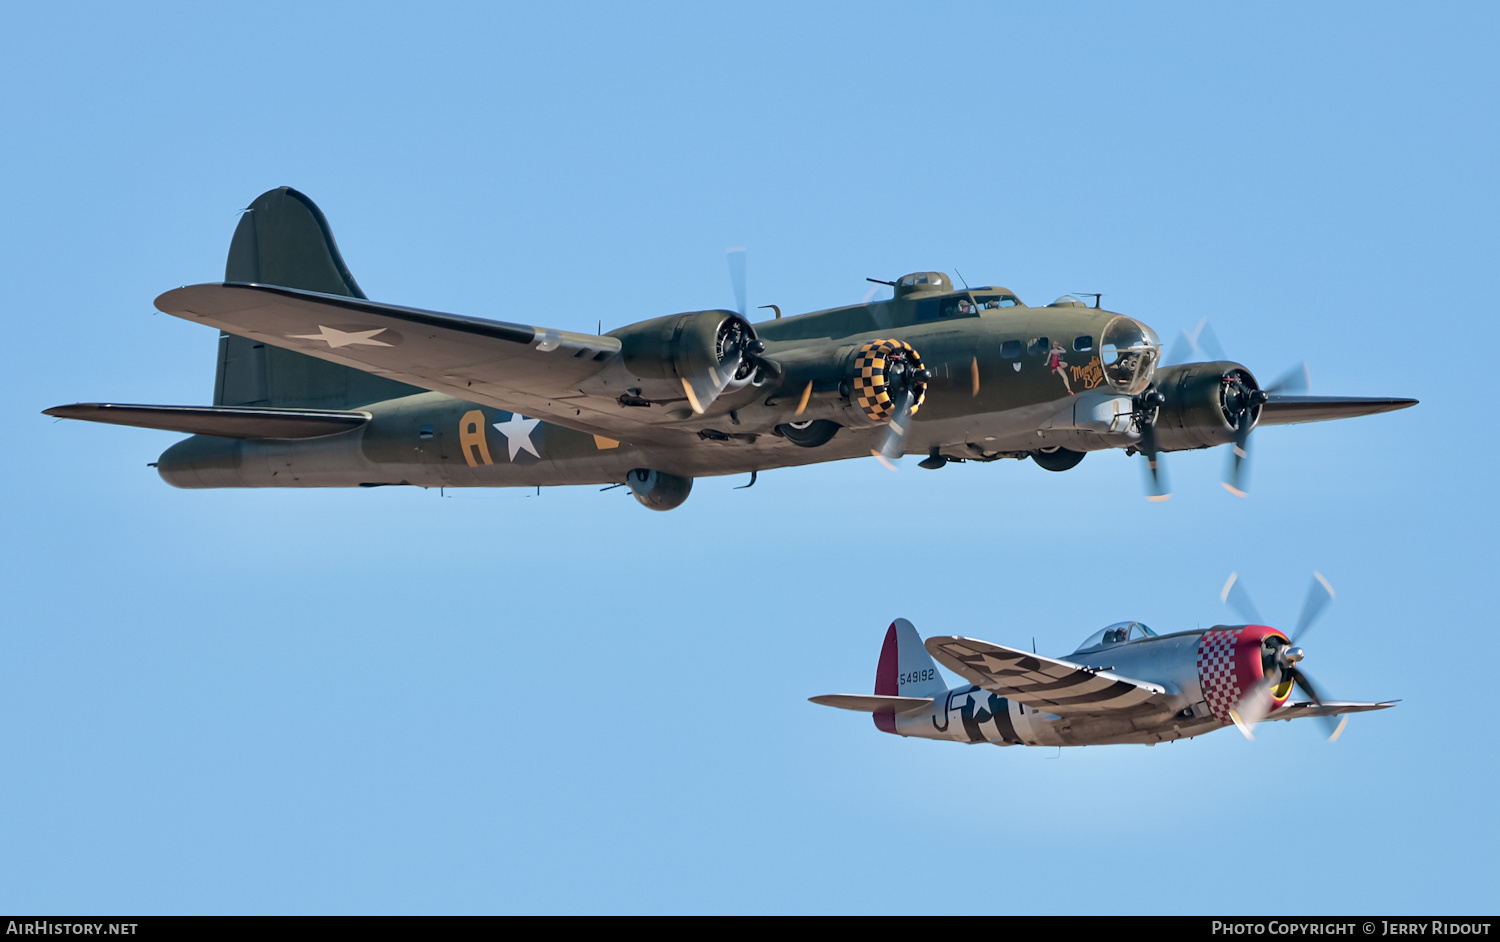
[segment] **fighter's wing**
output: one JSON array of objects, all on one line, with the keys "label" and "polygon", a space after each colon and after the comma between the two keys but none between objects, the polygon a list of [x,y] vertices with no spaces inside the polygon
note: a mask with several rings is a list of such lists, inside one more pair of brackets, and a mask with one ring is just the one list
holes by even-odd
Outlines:
[{"label": "fighter's wing", "polygon": [[1353,397],[1271,394],[1262,406],[1258,425],[1265,426],[1331,420],[1394,411],[1418,404],[1418,400],[1405,398]]},{"label": "fighter's wing", "polygon": [[1134,707],[1166,692],[1163,686],[1118,676],[1109,672],[968,638],[951,637],[929,637],[925,643],[926,650],[942,664],[976,685],[1038,710],[1060,715],[1110,712]]},{"label": "fighter's wing", "polygon": [[1384,709],[1392,707],[1399,701],[1363,702],[1325,701],[1321,705],[1306,701],[1295,701],[1286,703],[1265,717],[1264,721],[1292,720],[1300,717],[1331,716]]},{"label": "fighter's wing", "polygon": [[582,394],[577,385],[601,371],[621,353],[618,338],[588,335],[378,303],[363,299],[266,285],[204,284],[170,290],[155,300],[161,311],[249,338],[410,384],[624,441],[671,443],[686,434],[649,424],[614,399]]}]

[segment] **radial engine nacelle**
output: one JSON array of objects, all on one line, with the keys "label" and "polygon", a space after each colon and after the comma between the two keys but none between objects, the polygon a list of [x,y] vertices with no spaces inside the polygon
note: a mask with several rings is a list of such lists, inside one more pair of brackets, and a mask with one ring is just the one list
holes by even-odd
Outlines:
[{"label": "radial engine nacelle", "polygon": [[1155,430],[1157,451],[1173,451],[1204,448],[1234,442],[1241,422],[1247,420],[1250,428],[1258,421],[1265,396],[1252,373],[1242,365],[1231,361],[1217,361],[1160,368],[1155,371],[1152,386],[1161,399],[1156,413]]}]

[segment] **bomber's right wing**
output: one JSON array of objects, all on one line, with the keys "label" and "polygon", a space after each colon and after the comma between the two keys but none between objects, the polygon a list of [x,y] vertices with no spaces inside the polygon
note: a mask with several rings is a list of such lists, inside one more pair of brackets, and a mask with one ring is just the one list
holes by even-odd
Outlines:
[{"label": "bomber's right wing", "polygon": [[1059,715],[1102,713],[1130,709],[1167,692],[1163,686],[1119,676],[1110,672],[964,637],[938,637],[926,639],[925,649],[943,665],[976,685],[1034,709]]},{"label": "bomber's right wing", "polygon": [[1258,426],[1289,424],[1330,420],[1361,416],[1399,410],[1418,404],[1418,400],[1406,398],[1319,396],[1303,395],[1271,394],[1262,406]]}]

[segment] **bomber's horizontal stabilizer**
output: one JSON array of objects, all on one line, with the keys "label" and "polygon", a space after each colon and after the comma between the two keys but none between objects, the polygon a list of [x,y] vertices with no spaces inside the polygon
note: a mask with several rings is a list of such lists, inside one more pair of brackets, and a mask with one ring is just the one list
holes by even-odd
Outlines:
[{"label": "bomber's horizontal stabilizer", "polygon": [[1316,396],[1271,394],[1262,406],[1258,426],[1302,423],[1347,418],[1399,410],[1418,404],[1419,400],[1403,398]]},{"label": "bomber's horizontal stabilizer", "polygon": [[46,409],[43,414],[64,418],[237,439],[271,439],[282,440],[315,438],[348,431],[367,423],[372,417],[366,412],[248,407],[143,405],[108,403],[81,403]]},{"label": "bomber's horizontal stabilizer", "polygon": [[809,698],[810,702],[843,709],[880,714],[901,714],[926,708],[934,702],[933,698],[923,697],[905,697],[889,695],[823,695]]},{"label": "bomber's horizontal stabilizer", "polygon": [[1319,705],[1308,701],[1293,701],[1285,704],[1264,718],[1265,721],[1291,720],[1302,717],[1325,716],[1333,716],[1391,708],[1399,701],[1365,702],[1324,701]]}]

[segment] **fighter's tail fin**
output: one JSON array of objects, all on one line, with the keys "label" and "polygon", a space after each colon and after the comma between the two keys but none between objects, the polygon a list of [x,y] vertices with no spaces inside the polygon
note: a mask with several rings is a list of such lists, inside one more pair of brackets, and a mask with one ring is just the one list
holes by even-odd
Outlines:
[{"label": "fighter's tail fin", "polygon": [[[225,275],[226,282],[269,284],[359,298],[365,297],[342,259],[324,215],[307,196],[287,186],[257,196],[241,217],[230,246]],[[418,388],[235,335],[221,334],[214,404],[228,406],[260,406],[290,408],[343,409],[423,391]]]},{"label": "fighter's tail fin", "polygon": [[[877,668],[874,689],[875,695],[923,698],[937,697],[946,692],[947,686],[913,625],[905,618],[897,618],[891,624],[886,635]],[[887,732],[895,732],[894,716],[877,712],[874,716],[877,727]]]}]

